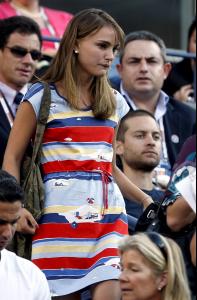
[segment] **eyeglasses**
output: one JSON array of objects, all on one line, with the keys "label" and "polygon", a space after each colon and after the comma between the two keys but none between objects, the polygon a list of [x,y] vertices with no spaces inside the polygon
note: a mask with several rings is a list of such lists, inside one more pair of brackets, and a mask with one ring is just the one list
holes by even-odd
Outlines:
[{"label": "eyeglasses", "polygon": [[37,50],[30,50],[30,51],[25,48],[19,46],[7,47],[9,46],[5,47],[6,48],[8,48],[13,55],[19,58],[21,58],[27,55],[28,53],[31,54],[32,59],[35,60],[39,60],[42,56],[41,52]]},{"label": "eyeglasses", "polygon": [[160,237],[159,234],[158,234],[155,232],[148,232],[146,233],[150,240],[159,248],[163,255],[167,263],[168,257],[168,256],[167,252],[166,247],[163,241]]}]

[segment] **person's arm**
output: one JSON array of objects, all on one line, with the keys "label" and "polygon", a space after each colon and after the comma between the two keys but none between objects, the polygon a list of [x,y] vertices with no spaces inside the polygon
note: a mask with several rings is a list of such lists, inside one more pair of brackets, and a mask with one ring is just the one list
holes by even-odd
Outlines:
[{"label": "person's arm", "polygon": [[[34,112],[33,108],[29,102],[25,102],[20,105],[17,113],[12,130],[11,131],[9,139],[4,158],[3,169],[12,175],[20,182],[20,173],[21,163],[28,145],[36,129],[36,116]],[[17,224],[17,231],[25,233],[34,234],[37,227],[38,226],[32,215],[25,209],[23,208],[22,214],[20,219]]]},{"label": "person's arm", "polygon": [[129,200],[130,199],[139,203],[143,205],[145,210],[153,201],[151,197],[146,194],[141,190],[134,184],[130,181],[126,175],[117,167],[116,162],[116,137],[113,144],[114,153],[113,162],[113,176],[121,191],[124,197]]},{"label": "person's arm", "polygon": [[196,266],[196,231],[195,231],[192,238],[190,245],[190,247],[191,259],[194,266]]},{"label": "person's arm", "polygon": [[195,213],[193,211],[183,197],[178,197],[175,202],[167,207],[167,224],[170,228],[173,231],[177,232],[179,231],[187,225],[191,224],[195,219],[196,217]]}]

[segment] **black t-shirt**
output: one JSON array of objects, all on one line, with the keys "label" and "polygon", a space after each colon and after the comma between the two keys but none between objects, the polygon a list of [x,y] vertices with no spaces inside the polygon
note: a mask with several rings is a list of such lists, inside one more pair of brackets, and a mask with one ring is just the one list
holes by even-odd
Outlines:
[{"label": "black t-shirt", "polygon": [[[130,201],[132,200],[125,199],[126,208],[127,214],[134,217],[138,219],[139,217],[143,212],[143,205],[141,205],[135,202],[136,201]],[[165,193],[159,190],[154,189],[150,191],[144,190],[142,191],[145,192],[147,195],[151,196],[154,201],[154,202],[159,203],[163,200],[164,194]]]}]

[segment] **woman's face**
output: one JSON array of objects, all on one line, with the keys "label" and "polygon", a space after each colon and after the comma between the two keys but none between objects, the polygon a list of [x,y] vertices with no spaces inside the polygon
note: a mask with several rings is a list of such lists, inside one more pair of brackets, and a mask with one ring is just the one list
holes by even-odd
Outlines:
[{"label": "woman's face", "polygon": [[141,254],[138,250],[129,250],[123,254],[121,259],[122,269],[122,273],[120,277],[120,283],[122,294],[122,300],[161,300],[161,293],[158,289],[161,280],[158,275],[157,278],[154,274],[150,264]]},{"label": "woman's face", "polygon": [[111,26],[105,26],[97,32],[93,34],[88,36],[81,40],[79,40],[75,50],[79,51],[78,52],[78,64],[79,70],[77,70],[83,74],[80,75],[87,77],[98,76],[102,76],[106,74],[109,69],[114,58],[118,47],[116,39],[116,34],[114,30]]}]

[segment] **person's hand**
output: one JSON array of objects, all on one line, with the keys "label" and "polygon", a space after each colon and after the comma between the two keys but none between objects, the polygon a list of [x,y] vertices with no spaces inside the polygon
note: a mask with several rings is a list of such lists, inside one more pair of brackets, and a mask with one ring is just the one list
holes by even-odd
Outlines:
[{"label": "person's hand", "polygon": [[188,101],[189,98],[190,100],[190,95],[194,93],[194,89],[193,89],[191,84],[183,86],[173,95],[174,97],[174,98],[182,102],[184,102]]},{"label": "person's hand", "polygon": [[24,208],[22,210],[21,216],[17,223],[17,227],[16,231],[25,234],[35,234],[36,229],[38,228],[38,224],[37,223],[29,211]]}]

